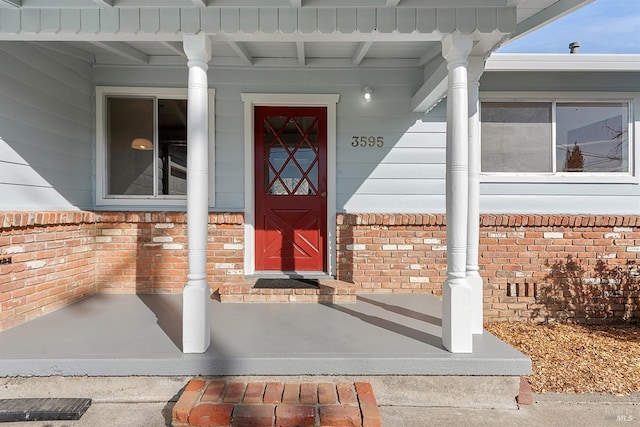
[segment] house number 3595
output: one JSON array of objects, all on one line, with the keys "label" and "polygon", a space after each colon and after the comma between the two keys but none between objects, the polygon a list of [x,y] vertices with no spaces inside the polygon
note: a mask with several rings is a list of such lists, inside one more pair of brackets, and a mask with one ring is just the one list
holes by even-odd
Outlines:
[{"label": "house number 3595", "polygon": [[352,147],[360,147],[364,148],[366,147],[370,148],[375,147],[384,147],[384,136],[352,136],[352,141],[351,143]]}]

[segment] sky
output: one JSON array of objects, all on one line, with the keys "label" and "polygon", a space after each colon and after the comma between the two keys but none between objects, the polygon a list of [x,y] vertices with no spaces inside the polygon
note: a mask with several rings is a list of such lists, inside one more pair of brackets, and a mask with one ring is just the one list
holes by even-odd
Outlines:
[{"label": "sky", "polygon": [[595,0],[594,2],[539,29],[509,43],[502,47],[498,52],[503,53],[569,53],[569,43],[576,41],[580,43],[579,53],[640,53],[640,0]]}]

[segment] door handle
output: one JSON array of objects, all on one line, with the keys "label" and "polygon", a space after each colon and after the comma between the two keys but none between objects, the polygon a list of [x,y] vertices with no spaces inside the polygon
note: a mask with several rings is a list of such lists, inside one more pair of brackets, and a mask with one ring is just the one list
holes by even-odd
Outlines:
[{"label": "door handle", "polygon": [[320,195],[321,197],[325,197],[327,196],[327,192],[321,192]]}]

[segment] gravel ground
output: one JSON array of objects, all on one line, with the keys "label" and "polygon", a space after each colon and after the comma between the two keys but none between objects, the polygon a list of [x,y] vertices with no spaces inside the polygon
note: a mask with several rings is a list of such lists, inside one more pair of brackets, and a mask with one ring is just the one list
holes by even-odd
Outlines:
[{"label": "gravel ground", "polygon": [[540,325],[521,323],[493,323],[484,326],[487,330],[519,350],[532,359],[533,373],[528,378],[534,392],[539,393],[551,392],[572,393],[611,393],[617,395],[626,395],[640,391],[640,328],[636,327],[619,328],[600,326],[586,326],[556,323]]}]

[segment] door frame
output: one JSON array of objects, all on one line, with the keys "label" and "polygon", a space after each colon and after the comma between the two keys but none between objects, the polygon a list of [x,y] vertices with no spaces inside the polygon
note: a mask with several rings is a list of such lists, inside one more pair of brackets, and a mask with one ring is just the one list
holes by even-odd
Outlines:
[{"label": "door frame", "polygon": [[244,93],[240,95],[244,105],[244,205],[244,275],[249,276],[261,274],[255,270],[255,205],[254,136],[255,132],[254,111],[256,106],[318,107],[325,107],[327,111],[327,210],[325,254],[327,258],[326,263],[328,271],[314,273],[324,273],[330,276],[335,276],[337,263],[336,258],[337,253],[336,248],[336,108],[340,94],[284,94],[262,93]]}]

